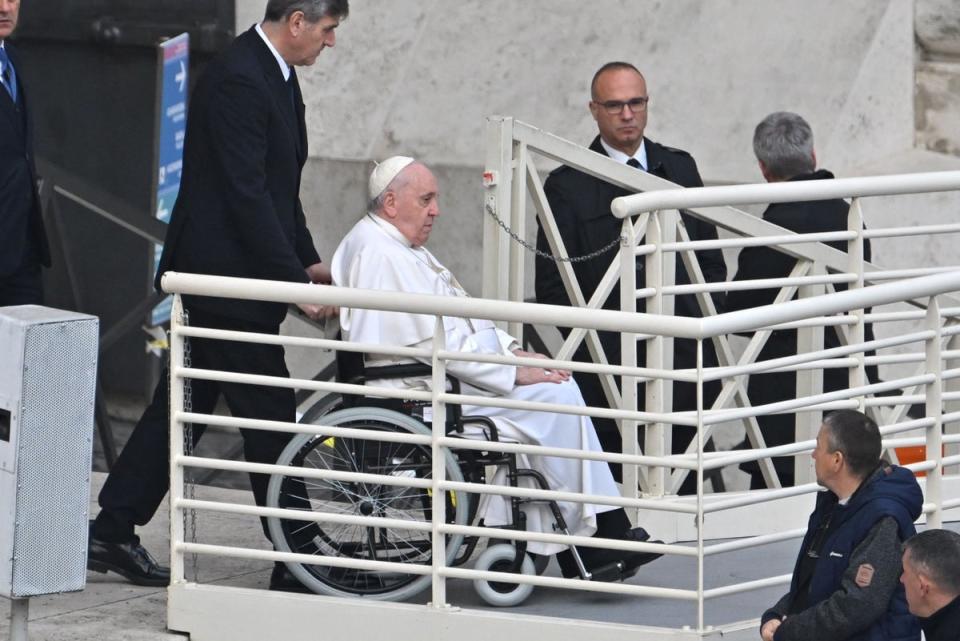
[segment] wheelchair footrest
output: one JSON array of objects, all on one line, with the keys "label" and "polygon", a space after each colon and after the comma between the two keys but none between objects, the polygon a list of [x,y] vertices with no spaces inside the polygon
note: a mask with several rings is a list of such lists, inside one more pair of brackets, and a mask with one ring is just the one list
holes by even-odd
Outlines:
[{"label": "wheelchair footrest", "polygon": [[610,582],[621,581],[636,573],[635,570],[628,575],[626,569],[626,564],[622,561],[617,561],[596,568],[591,570],[591,581]]}]

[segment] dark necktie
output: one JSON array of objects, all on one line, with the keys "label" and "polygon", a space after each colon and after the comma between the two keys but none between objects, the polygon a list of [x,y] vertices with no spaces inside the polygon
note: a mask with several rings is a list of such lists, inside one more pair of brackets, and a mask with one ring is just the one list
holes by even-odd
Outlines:
[{"label": "dark necktie", "polygon": [[631,157],[627,160],[626,164],[631,167],[636,168],[643,170],[643,168],[640,163],[636,158]]},{"label": "dark necktie", "polygon": [[295,85],[296,81],[295,76],[295,72],[292,67],[290,70],[290,74],[287,80],[287,85],[289,93],[291,105],[293,109],[294,114],[297,114],[295,91]]},{"label": "dark necktie", "polygon": [[16,77],[15,72],[7,54],[5,48],[0,48],[0,65],[2,65],[2,83],[9,94],[15,104],[17,97],[16,84]]}]

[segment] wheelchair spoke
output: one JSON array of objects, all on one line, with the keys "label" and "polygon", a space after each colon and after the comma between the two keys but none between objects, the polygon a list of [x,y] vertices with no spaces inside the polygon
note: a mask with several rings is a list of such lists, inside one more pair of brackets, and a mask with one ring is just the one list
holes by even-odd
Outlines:
[{"label": "wheelchair spoke", "polygon": [[[402,564],[430,564],[433,553],[432,532],[405,527],[402,522],[428,524],[432,517],[433,493],[428,489],[369,482],[297,478],[296,473],[282,476],[278,505],[282,507],[335,515],[370,516],[393,520],[395,525],[342,524],[320,521],[280,520],[286,548],[300,553],[349,559],[383,561],[401,564],[396,571],[373,571],[304,564],[303,568],[315,582],[314,589],[332,588],[334,594],[383,595],[404,594],[423,582],[423,577],[403,571]],[[432,450],[429,445],[402,443],[375,438],[361,439],[317,435],[302,441],[298,451],[289,460],[288,465],[307,469],[368,474],[404,480],[428,480],[433,477]],[[353,418],[329,424],[344,427],[406,433],[423,433],[386,419]],[[453,522],[460,510],[447,493],[447,522]],[[462,478],[452,461],[447,463],[451,478]]]},{"label": "wheelchair spoke", "polygon": [[367,547],[369,552],[368,556],[369,560],[377,561],[376,542],[376,532],[374,527],[366,527],[366,535]]}]

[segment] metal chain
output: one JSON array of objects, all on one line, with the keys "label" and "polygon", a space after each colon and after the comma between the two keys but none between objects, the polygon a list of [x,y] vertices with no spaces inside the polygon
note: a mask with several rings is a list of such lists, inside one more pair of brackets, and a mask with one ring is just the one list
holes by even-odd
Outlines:
[{"label": "metal chain", "polygon": [[557,262],[575,263],[588,261],[607,253],[622,243],[623,237],[619,236],[603,247],[590,253],[584,255],[573,257],[559,257],[543,251],[522,238],[517,234],[497,215],[494,205],[488,202],[485,206],[486,211],[490,214],[499,226],[514,240],[529,251],[540,257]]},{"label": "metal chain", "polygon": [[[197,543],[197,513],[195,509],[191,509],[184,513],[185,520],[184,529],[189,531],[189,542]],[[184,450],[186,456],[191,456],[194,450],[193,425],[190,421],[184,424]],[[195,496],[195,488],[193,468],[189,468],[184,476],[184,495],[187,500],[193,500]],[[192,381],[187,377],[183,383],[183,412],[192,412]],[[183,355],[183,365],[186,369],[192,366],[191,341],[190,337],[184,337]],[[199,570],[198,557],[197,553],[191,553],[191,579],[194,583],[198,583]],[[183,325],[189,325],[189,312],[184,308],[183,313]]]}]

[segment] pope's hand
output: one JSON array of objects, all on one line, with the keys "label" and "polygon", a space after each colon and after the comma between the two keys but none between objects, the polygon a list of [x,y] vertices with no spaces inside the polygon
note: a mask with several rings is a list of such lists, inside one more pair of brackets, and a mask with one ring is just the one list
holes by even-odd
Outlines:
[{"label": "pope's hand", "polygon": [[[547,369],[527,366],[518,366],[515,379],[516,385],[527,385],[545,382],[558,383],[562,383],[570,378],[570,372],[566,370]],[[533,358],[546,359],[547,357],[542,354],[517,349],[512,352],[515,356],[523,358]]]}]

